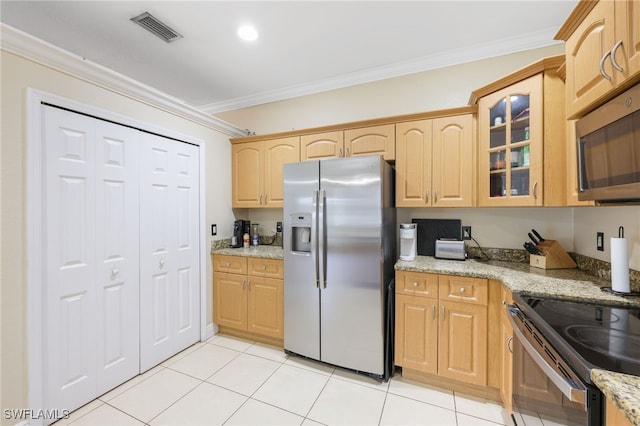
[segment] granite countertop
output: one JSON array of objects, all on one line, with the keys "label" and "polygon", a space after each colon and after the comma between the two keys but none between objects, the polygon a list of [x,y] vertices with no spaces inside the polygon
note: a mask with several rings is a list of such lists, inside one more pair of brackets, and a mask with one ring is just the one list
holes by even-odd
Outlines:
[{"label": "granite countertop", "polygon": [[603,370],[593,369],[591,372],[591,378],[596,385],[600,388],[607,398],[613,401],[615,405],[619,408],[634,425],[640,425],[640,377]]},{"label": "granite countertop", "polygon": [[609,281],[588,274],[577,269],[568,269],[548,270],[532,267],[526,263],[498,261],[486,261],[470,260],[462,261],[437,259],[433,257],[423,256],[416,256],[414,261],[398,261],[395,265],[396,270],[420,272],[429,272],[448,275],[456,275],[499,280],[513,292],[536,296],[548,296],[575,300],[592,301],[613,304],[636,306],[640,306],[640,297],[623,297],[602,291],[600,287],[606,287],[611,285]]},{"label": "granite countertop", "polygon": [[212,249],[211,254],[229,255],[234,256],[255,257],[271,259],[284,259],[282,247],[269,245],[258,245],[257,247],[243,248],[222,248]]}]

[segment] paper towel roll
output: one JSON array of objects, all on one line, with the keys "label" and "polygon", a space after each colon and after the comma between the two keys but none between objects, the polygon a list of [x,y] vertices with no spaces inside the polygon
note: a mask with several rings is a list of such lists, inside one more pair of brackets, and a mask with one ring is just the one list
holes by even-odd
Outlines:
[{"label": "paper towel roll", "polygon": [[611,238],[611,266],[612,290],[617,292],[630,293],[629,272],[628,247],[626,238]]}]

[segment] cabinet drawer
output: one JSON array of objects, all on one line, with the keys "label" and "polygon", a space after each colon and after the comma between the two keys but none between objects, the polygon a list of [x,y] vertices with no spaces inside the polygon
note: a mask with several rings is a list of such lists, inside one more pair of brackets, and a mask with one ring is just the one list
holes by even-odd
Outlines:
[{"label": "cabinet drawer", "polygon": [[213,255],[213,261],[214,265],[213,266],[214,271],[238,274],[247,274],[247,258],[238,256],[218,255]]},{"label": "cabinet drawer", "polygon": [[272,278],[283,279],[284,275],[283,266],[283,261],[276,259],[252,258],[248,258],[248,274],[256,276]]},{"label": "cabinet drawer", "polygon": [[460,302],[472,303],[482,305],[487,305],[488,299],[488,281],[484,279],[454,276],[440,275],[439,282],[439,299]]},{"label": "cabinet drawer", "polygon": [[402,294],[436,298],[438,297],[438,274],[422,273],[418,272],[396,271],[396,294]]}]

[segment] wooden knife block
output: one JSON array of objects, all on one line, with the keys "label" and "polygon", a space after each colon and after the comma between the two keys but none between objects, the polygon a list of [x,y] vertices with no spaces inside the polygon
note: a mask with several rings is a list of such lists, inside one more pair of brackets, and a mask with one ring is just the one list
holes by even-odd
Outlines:
[{"label": "wooden knife block", "polygon": [[530,264],[531,266],[543,269],[553,269],[576,268],[577,266],[573,260],[557,241],[553,240],[545,240],[537,244],[537,246],[543,253],[543,255],[530,255]]}]

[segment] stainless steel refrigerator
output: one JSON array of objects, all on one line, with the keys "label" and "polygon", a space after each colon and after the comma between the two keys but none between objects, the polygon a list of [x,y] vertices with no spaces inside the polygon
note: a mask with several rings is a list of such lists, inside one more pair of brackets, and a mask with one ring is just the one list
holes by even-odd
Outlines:
[{"label": "stainless steel refrigerator", "polygon": [[284,169],[284,324],[284,351],[354,370],[384,380],[388,380],[393,364],[393,286],[395,245],[394,170],[379,155],[285,164]]}]

